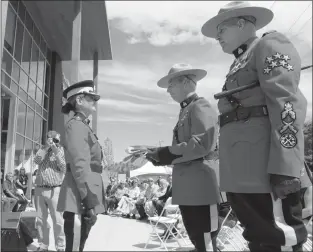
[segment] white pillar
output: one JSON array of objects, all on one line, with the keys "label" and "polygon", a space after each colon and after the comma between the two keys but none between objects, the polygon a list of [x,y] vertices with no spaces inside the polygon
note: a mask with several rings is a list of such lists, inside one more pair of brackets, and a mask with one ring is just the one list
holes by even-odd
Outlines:
[{"label": "white pillar", "polygon": [[[93,75],[94,87],[97,93],[98,91],[98,53],[99,52],[95,51],[93,57]],[[98,112],[97,114],[98,109],[98,105],[96,103],[96,110],[92,115],[92,127],[93,131],[97,134],[97,120]]]},{"label": "white pillar", "polygon": [[[74,5],[74,10],[75,16],[73,20],[72,27],[72,49],[71,56],[70,77],[70,83],[71,85],[79,81],[79,63],[80,59],[81,43],[81,29],[82,13],[81,15],[82,7],[82,1],[80,0],[76,0],[78,1],[73,1]],[[70,112],[70,114],[64,116],[65,120],[65,125],[69,119],[73,116],[73,112]]]},{"label": "white pillar", "polygon": [[0,41],[1,57],[1,61],[2,59],[3,49],[5,34],[6,23],[7,17],[8,5],[8,1],[1,1],[0,4],[1,11],[0,9],[1,17],[1,37]]},{"label": "white pillar", "polygon": [[83,1],[79,0],[77,1],[73,1],[74,3],[75,13],[75,17],[73,21],[72,32],[72,46],[71,61],[72,59],[71,66],[71,84],[73,84],[79,81],[79,63],[80,59],[81,43],[81,29],[82,13],[81,15],[82,7],[82,2]]}]

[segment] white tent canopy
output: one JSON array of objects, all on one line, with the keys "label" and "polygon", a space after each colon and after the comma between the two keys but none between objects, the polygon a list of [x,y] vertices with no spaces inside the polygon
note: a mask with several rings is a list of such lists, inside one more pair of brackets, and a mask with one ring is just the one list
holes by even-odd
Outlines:
[{"label": "white tent canopy", "polygon": [[130,171],[130,177],[135,177],[143,175],[168,175],[172,174],[172,169],[171,167],[163,166],[154,166],[151,162],[147,162],[145,165],[138,169]]}]

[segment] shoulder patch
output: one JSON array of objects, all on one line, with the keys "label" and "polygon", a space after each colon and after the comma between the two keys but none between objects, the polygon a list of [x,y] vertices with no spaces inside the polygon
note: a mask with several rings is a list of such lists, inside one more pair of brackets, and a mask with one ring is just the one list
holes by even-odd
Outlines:
[{"label": "shoulder patch", "polygon": [[266,36],[267,35],[272,33],[276,33],[278,31],[274,30],[270,30],[272,31],[269,31],[263,34],[262,37]]}]

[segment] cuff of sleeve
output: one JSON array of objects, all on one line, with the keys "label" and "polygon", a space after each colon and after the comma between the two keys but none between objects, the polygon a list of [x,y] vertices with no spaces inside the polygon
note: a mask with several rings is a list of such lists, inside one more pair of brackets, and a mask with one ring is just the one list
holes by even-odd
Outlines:
[{"label": "cuff of sleeve", "polygon": [[158,153],[160,161],[159,163],[162,165],[168,165],[172,164],[173,160],[177,159],[178,158],[183,156],[181,155],[177,155],[173,154],[169,151],[169,147],[161,147],[160,149],[159,147]]},{"label": "cuff of sleeve", "polygon": [[87,210],[91,209],[98,205],[99,205],[99,201],[96,194],[95,194],[91,192],[87,183],[85,183],[87,191],[87,195],[86,196],[82,201],[83,204],[86,209]]},{"label": "cuff of sleeve", "polygon": [[43,149],[41,149],[37,152],[37,156],[41,156],[39,157],[44,158],[47,152]]}]

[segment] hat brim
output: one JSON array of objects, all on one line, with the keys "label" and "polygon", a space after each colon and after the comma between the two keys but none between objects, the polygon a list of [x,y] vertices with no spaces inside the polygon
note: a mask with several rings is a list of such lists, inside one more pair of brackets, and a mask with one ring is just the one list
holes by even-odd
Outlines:
[{"label": "hat brim", "polygon": [[92,96],[95,101],[101,100],[99,99],[101,98],[100,95],[96,94],[87,93],[89,94],[86,94]]},{"label": "hat brim", "polygon": [[226,20],[231,18],[243,16],[252,16],[256,18],[256,22],[255,25],[257,30],[261,29],[262,28],[271,22],[274,16],[273,12],[269,9],[262,7],[258,7],[252,6],[250,7],[246,7],[229,11],[223,12],[215,16],[209,20],[203,25],[201,30],[203,35],[212,38],[216,38],[217,36],[217,26]]},{"label": "hat brim", "polygon": [[195,82],[199,81],[205,77],[207,73],[208,72],[202,69],[190,69],[188,70],[184,70],[171,74],[167,75],[160,79],[157,83],[158,86],[162,88],[168,88],[169,86],[169,81],[173,78],[185,75],[192,75],[196,76],[192,78]]}]

